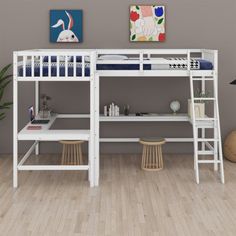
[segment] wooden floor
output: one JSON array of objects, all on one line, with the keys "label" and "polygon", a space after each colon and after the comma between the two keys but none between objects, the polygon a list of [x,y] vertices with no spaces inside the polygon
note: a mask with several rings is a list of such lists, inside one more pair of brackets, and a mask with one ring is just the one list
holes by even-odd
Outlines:
[{"label": "wooden floor", "polygon": [[[20,172],[20,186],[16,191],[12,187],[12,156],[0,156],[0,235],[15,235],[19,236],[36,235],[120,235],[139,235],[190,236],[219,235],[223,236],[236,235],[236,164],[225,161],[226,184],[222,185],[213,172],[211,167],[201,167],[200,185],[194,184],[193,161],[191,156],[164,156],[164,170],[157,172],[145,172],[140,169],[140,156],[132,155],[109,155],[101,157],[101,177],[100,188],[89,188],[86,172],[72,172],[48,171]],[[59,159],[59,156],[48,156],[49,160]]]}]

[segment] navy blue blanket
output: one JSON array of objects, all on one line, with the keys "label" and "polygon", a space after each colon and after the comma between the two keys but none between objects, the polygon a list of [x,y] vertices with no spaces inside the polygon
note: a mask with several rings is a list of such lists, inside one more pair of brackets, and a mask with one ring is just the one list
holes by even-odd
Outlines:
[{"label": "navy blue blanket", "polygon": [[[96,69],[99,70],[139,70],[140,68],[140,64],[97,64]],[[51,69],[51,76],[54,77],[58,76],[59,77],[64,77],[65,75],[65,67],[64,65],[60,65],[59,71],[59,75],[57,75],[57,66],[52,64]],[[46,77],[48,76],[49,72],[48,66],[46,65],[43,66],[43,75],[40,75],[40,67],[36,65],[34,68],[34,76],[37,77],[41,76]],[[213,68],[213,64],[209,61],[201,59],[198,59],[198,60],[200,64],[200,70],[212,70]],[[76,68],[76,76],[82,76],[82,71],[81,64],[79,64]],[[27,77],[33,76],[31,74],[31,65],[27,65],[25,73]],[[68,76],[73,78],[74,74],[73,66],[68,66]],[[84,74],[86,77],[90,76],[90,67],[86,66],[84,70]],[[151,70],[153,65],[149,64],[144,64],[144,70]],[[18,71],[18,76],[23,76],[23,67],[20,67]],[[53,62],[55,62],[53,58],[52,57]],[[48,60],[44,61],[45,62]]]}]

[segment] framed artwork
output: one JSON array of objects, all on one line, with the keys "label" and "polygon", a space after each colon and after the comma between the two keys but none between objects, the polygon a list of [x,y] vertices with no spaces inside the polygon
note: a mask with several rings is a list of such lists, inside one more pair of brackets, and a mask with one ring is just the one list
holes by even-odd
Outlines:
[{"label": "framed artwork", "polygon": [[130,41],[157,41],[161,42],[165,41],[165,8],[164,6],[152,5],[133,5],[131,6],[130,7]]},{"label": "framed artwork", "polygon": [[50,42],[55,43],[55,42],[60,43],[58,42],[67,43],[81,43],[83,39],[83,27],[82,10],[50,10]]}]

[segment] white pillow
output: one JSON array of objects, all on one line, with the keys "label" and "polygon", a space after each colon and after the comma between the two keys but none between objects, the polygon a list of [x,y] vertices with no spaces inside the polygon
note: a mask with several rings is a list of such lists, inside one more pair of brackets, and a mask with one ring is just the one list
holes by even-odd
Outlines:
[{"label": "white pillow", "polygon": [[128,57],[124,55],[114,55],[108,54],[110,55],[102,55],[98,58],[101,60],[124,60],[128,59]]}]

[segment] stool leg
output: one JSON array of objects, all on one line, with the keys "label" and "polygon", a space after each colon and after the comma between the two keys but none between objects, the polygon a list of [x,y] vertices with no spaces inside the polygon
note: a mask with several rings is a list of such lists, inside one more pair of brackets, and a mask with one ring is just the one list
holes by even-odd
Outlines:
[{"label": "stool leg", "polygon": [[73,147],[73,158],[74,160],[73,165],[77,165],[77,161],[76,148],[76,144],[74,144]]},{"label": "stool leg", "polygon": [[76,160],[75,157],[76,159],[75,152],[75,146],[73,143],[72,148],[72,158],[73,162],[72,160],[72,165],[75,165],[76,164]]},{"label": "stool leg", "polygon": [[72,153],[71,155],[72,149],[72,145],[69,145],[69,149],[68,147],[69,150],[68,155],[69,153],[68,157],[69,155],[69,162],[68,160],[69,163],[67,164],[71,165],[72,161]]},{"label": "stool leg", "polygon": [[152,146],[152,169],[155,169],[156,168],[155,159],[155,146]]},{"label": "stool leg", "polygon": [[157,170],[159,165],[158,162],[158,147],[156,144],[155,149],[155,161],[156,165],[155,163],[155,167]]},{"label": "stool leg", "polygon": [[78,148],[79,144],[78,143],[75,147],[76,151],[75,149],[76,155],[76,165],[80,165],[79,159],[79,155]]},{"label": "stool leg", "polygon": [[65,145],[63,144],[62,157],[61,161],[61,165],[64,165],[65,155]]},{"label": "stool leg", "polygon": [[79,148],[79,159],[81,166],[83,163],[82,150],[81,145],[80,143]]},{"label": "stool leg", "polygon": [[161,167],[163,168],[164,167],[163,160],[162,150],[162,146],[160,146],[161,160]]},{"label": "stool leg", "polygon": [[162,169],[163,167],[162,154],[161,146],[159,144],[158,148],[159,154],[159,168]]},{"label": "stool leg", "polygon": [[79,151],[80,145],[81,144],[77,145],[77,150],[78,158],[77,156],[78,160],[78,165],[81,165],[80,158],[80,152]]},{"label": "stool leg", "polygon": [[149,152],[149,146],[146,146],[146,150],[145,161],[145,168],[148,168],[148,162],[149,156],[148,158]]},{"label": "stool leg", "polygon": [[141,167],[143,170],[145,163],[145,157],[146,149],[146,145],[143,145],[143,149],[142,160]]}]

